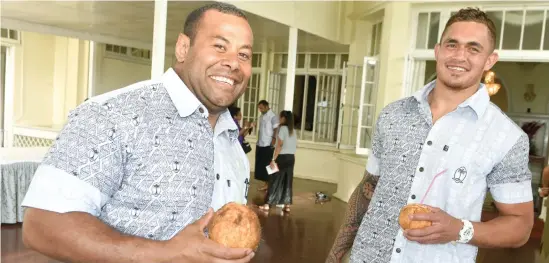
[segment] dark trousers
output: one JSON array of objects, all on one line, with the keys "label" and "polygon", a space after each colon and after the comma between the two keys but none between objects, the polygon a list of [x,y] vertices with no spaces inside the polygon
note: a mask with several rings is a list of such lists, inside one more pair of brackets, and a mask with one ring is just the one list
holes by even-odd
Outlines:
[{"label": "dark trousers", "polygon": [[268,190],[265,202],[270,205],[287,204],[292,204],[293,188],[293,181],[295,161],[295,154],[280,154],[277,158],[276,162],[279,168],[279,172],[270,175],[269,181]]},{"label": "dark trousers", "polygon": [[271,162],[274,153],[274,149],[270,146],[265,147],[261,147],[257,146],[256,148],[255,163],[255,179],[266,182],[268,182],[269,178],[266,168]]}]

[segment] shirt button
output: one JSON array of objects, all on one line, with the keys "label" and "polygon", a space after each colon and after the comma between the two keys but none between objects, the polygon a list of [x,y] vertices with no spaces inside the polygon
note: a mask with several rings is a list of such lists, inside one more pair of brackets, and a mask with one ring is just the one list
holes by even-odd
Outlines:
[{"label": "shirt button", "polygon": [[204,113],[204,109],[201,107],[200,106],[199,111],[200,113]]},{"label": "shirt button", "polygon": [[411,199],[415,199],[417,197],[415,195],[411,195]]},{"label": "shirt button", "polygon": [[399,249],[398,247],[396,250],[397,253],[400,253],[401,251],[400,247]]},{"label": "shirt button", "polygon": [[432,145],[432,141],[428,141],[427,143],[430,147]]},{"label": "shirt button", "polygon": [[216,174],[216,179],[219,180],[220,179],[220,175],[218,174]]},{"label": "shirt button", "polygon": [[421,166],[419,169],[420,172],[423,172],[424,170],[423,166],[422,168]]}]

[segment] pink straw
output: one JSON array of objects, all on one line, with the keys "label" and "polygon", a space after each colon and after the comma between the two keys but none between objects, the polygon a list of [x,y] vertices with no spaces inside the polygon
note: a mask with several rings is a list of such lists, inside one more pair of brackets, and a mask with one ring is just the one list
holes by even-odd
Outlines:
[{"label": "pink straw", "polygon": [[435,176],[431,182],[427,190],[420,203],[423,204],[424,202],[425,197],[426,197],[430,190],[433,184],[437,177],[438,177],[447,171],[447,169],[446,169],[442,171],[436,175]]}]

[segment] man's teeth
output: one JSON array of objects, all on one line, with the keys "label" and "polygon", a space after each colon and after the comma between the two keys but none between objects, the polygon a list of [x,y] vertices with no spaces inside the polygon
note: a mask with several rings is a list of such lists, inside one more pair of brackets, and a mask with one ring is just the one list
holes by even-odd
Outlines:
[{"label": "man's teeth", "polygon": [[233,85],[234,83],[235,82],[231,79],[225,77],[217,76],[212,76],[211,78],[217,81],[223,82],[229,84],[229,85]]},{"label": "man's teeth", "polygon": [[448,68],[452,70],[463,71],[465,71],[465,69],[460,67],[455,67],[449,66]]}]

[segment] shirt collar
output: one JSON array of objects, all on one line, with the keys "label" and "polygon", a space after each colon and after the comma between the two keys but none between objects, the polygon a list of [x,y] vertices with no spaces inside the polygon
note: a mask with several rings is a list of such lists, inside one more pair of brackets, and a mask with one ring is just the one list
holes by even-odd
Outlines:
[{"label": "shirt collar", "polygon": [[[488,106],[490,101],[490,97],[486,88],[484,84],[480,82],[479,90],[478,88],[477,92],[470,97],[459,105],[458,108],[462,108],[469,107],[473,109],[479,119],[483,115],[486,110]],[[413,97],[421,104],[429,105],[427,100],[428,96],[435,86],[436,80],[434,80],[427,84],[421,89],[414,93]]]},{"label": "shirt collar", "polygon": [[[198,111],[201,115],[203,117],[207,119],[209,115],[207,108],[203,105],[189,89],[173,69],[174,68],[169,68],[162,76],[162,81],[172,101],[181,117],[187,117]],[[216,136],[226,131],[227,131],[230,139],[233,140],[237,140],[239,132],[237,127],[232,118],[227,108],[219,117],[216,124],[214,133]]]}]

